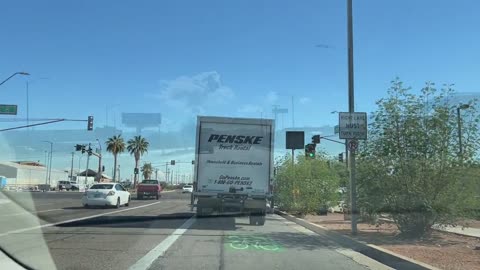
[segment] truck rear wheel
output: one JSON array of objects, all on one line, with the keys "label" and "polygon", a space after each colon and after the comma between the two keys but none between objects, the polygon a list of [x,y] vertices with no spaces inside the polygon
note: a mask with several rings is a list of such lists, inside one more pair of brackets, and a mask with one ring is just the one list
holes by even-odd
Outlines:
[{"label": "truck rear wheel", "polygon": [[258,217],[258,222],[256,223],[260,226],[263,226],[265,224],[266,218],[265,214],[262,215]]},{"label": "truck rear wheel", "polygon": [[265,212],[261,213],[254,213],[250,214],[249,219],[250,226],[251,225],[257,225],[262,226],[265,224],[266,218]]},{"label": "truck rear wheel", "polygon": [[204,215],[204,211],[202,207],[197,207],[196,210],[196,216],[199,217],[203,217]]}]

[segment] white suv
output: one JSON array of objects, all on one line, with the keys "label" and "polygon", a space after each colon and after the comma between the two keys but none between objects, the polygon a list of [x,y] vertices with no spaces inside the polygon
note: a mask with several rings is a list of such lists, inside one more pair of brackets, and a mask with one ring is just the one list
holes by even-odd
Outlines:
[{"label": "white suv", "polygon": [[67,190],[67,191],[71,189],[71,185],[70,181],[58,181],[57,185],[57,189],[60,190]]}]

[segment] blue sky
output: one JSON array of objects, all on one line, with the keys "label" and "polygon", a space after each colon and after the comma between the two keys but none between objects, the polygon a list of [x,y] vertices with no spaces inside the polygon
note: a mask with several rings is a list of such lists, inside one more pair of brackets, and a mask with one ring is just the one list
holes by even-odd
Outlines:
[{"label": "blue sky", "polygon": [[[165,129],[177,129],[197,114],[257,117],[272,117],[271,106],[275,104],[289,108],[294,95],[296,125],[334,125],[338,118],[329,112],[347,109],[346,1],[327,0],[297,1],[10,1],[3,3],[0,18],[2,41],[0,45],[0,80],[16,71],[30,71],[30,117],[60,117],[85,119],[89,115],[95,115],[95,125],[105,125],[105,110],[109,110],[110,125],[116,115],[119,124],[121,112],[159,112],[164,115]],[[480,60],[478,27],[480,20],[476,13],[480,7],[478,1],[386,1],[380,0],[354,1],[354,24],[356,104],[358,111],[373,111],[375,100],[384,96],[391,80],[397,76],[418,90],[428,80],[438,83],[455,83],[458,92],[479,92],[477,81]],[[19,104],[19,118],[25,117],[25,77],[16,77],[0,87],[2,103]],[[51,128],[85,128],[83,123],[61,123]]]}]

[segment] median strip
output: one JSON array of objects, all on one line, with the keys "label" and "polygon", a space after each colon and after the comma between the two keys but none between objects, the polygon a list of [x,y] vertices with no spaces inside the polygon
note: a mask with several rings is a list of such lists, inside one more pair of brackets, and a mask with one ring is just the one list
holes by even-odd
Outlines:
[{"label": "median strip", "polygon": [[66,224],[90,219],[108,215],[118,213],[124,212],[128,211],[142,208],[154,205],[161,203],[159,200],[159,202],[149,203],[151,204],[142,205],[134,207],[130,207],[125,209],[108,212],[89,216],[62,221],[54,223],[49,223],[32,227],[26,228],[10,231],[3,233],[0,234],[0,238],[7,235],[20,233],[37,229],[39,229]]}]

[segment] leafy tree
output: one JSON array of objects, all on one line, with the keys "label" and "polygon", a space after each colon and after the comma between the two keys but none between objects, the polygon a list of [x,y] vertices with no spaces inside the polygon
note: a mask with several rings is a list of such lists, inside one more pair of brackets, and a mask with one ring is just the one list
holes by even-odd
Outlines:
[{"label": "leafy tree", "polygon": [[153,168],[151,163],[145,163],[142,167],[141,169],[143,176],[144,179],[151,179],[151,176],[153,172]]},{"label": "leafy tree", "polygon": [[450,104],[449,99],[454,92],[450,85],[446,85],[438,91],[433,83],[427,83],[417,96],[397,78],[392,84],[388,92],[388,97],[377,101],[378,109],[373,113],[369,130],[369,139],[362,144],[359,155],[357,178],[358,182],[359,208],[365,213],[370,214],[389,213],[404,236],[417,237],[429,232],[433,223],[453,224],[457,218],[465,215],[465,210],[474,197],[473,188],[474,178],[467,175],[475,161],[475,156],[479,147],[479,140],[478,126],[480,119],[476,110],[475,101],[468,102],[469,107],[462,110],[463,155],[459,156],[458,130],[456,112],[459,104]]},{"label": "leafy tree", "polygon": [[334,202],[338,199],[339,178],[336,172],[330,168],[328,160],[322,155],[317,153],[317,158],[312,160],[307,159],[303,156],[299,156],[295,165],[292,165],[292,160],[289,155],[277,161],[277,173],[275,181],[275,201],[288,211],[295,211],[301,214],[311,213],[317,211],[322,207]]},{"label": "leafy tree", "polygon": [[[140,159],[142,155],[148,152],[149,143],[146,139],[141,136],[135,136],[134,138],[129,140],[127,143],[127,149],[132,156],[133,154],[135,161],[135,168],[138,169],[138,164]],[[138,180],[138,174],[134,174],[134,186],[135,188]]]},{"label": "leafy tree", "polygon": [[112,137],[111,137],[105,142],[107,147],[107,151],[113,154],[114,158],[114,167],[113,178],[114,182],[116,182],[117,164],[117,160],[118,154],[123,153],[125,150],[126,145],[121,135],[116,135]]}]

